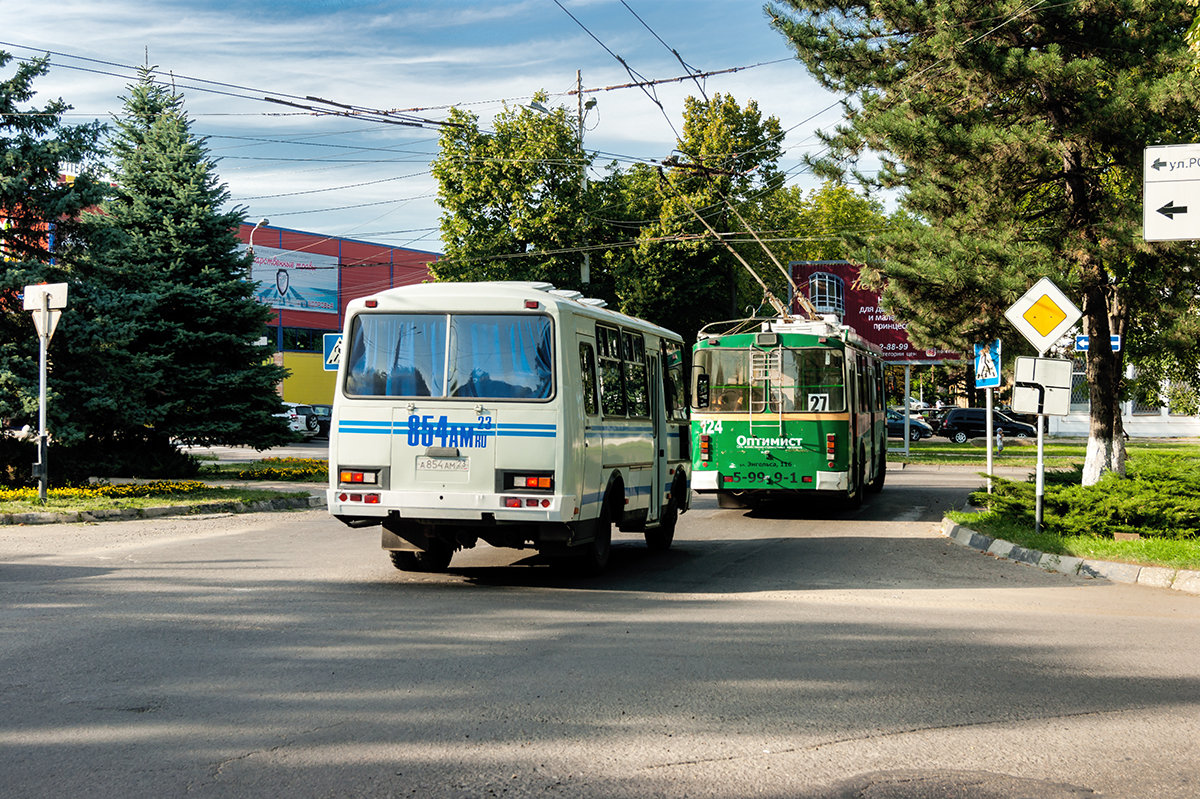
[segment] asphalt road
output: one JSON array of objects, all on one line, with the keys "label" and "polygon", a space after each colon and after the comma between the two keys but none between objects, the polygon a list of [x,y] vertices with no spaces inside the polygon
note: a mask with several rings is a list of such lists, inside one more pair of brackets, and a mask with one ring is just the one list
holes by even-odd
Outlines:
[{"label": "asphalt road", "polygon": [[922,797],[1200,797],[1200,596],[1047,573],[962,548],[939,536],[936,524],[979,480],[968,471],[905,470],[861,509],[721,511],[706,497],[681,518],[675,548],[653,556],[636,536],[617,536],[610,571],[592,580],[562,575],[525,552],[482,547],[456,555],[448,575],[413,575],[393,570],[373,529],[351,531],[319,511],[0,528],[0,795],[18,797],[410,797]]}]

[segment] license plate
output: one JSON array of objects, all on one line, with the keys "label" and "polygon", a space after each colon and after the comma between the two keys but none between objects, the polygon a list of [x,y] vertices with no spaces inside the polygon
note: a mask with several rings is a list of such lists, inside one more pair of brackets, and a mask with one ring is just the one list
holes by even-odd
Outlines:
[{"label": "license plate", "polygon": [[469,472],[469,458],[437,458],[425,456],[419,456],[416,461],[416,467],[417,471],[436,472]]}]

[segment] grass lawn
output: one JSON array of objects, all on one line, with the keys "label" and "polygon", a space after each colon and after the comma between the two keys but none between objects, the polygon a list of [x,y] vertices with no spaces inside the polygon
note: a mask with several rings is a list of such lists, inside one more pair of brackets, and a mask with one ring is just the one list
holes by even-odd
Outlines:
[{"label": "grass lawn", "polygon": [[[1200,539],[1145,538],[1134,541],[1118,541],[1109,536],[1093,535],[1061,536],[1051,532],[1035,532],[1032,526],[985,509],[980,512],[952,512],[947,515],[956,522],[982,534],[1012,542],[1020,546],[1044,552],[1100,560],[1183,569],[1200,570]],[[911,445],[911,456],[906,458],[896,453],[889,455],[889,461],[896,463],[935,464],[952,463],[975,467],[982,473],[986,467],[986,453],[982,446],[944,442],[936,438]],[[1126,444],[1130,460],[1144,454],[1172,455],[1200,459],[1200,443],[1195,439],[1134,439]],[[1045,448],[1046,472],[1080,467],[1086,458],[1086,439],[1047,439]],[[994,456],[994,466],[1034,468],[1036,464],[1036,441],[1016,443],[1007,439],[1004,452]]]}]

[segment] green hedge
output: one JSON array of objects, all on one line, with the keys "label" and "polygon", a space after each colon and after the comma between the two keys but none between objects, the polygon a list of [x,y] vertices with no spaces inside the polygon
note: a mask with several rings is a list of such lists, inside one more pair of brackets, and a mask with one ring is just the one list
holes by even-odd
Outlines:
[{"label": "green hedge", "polygon": [[[1046,474],[1043,508],[1043,530],[1065,536],[1093,535],[1112,538],[1115,533],[1136,533],[1143,536],[1179,539],[1200,537],[1200,458],[1178,455],[1154,454],[1130,454],[1125,477],[1108,472],[1093,486],[1080,486],[1081,466],[1069,471],[1050,472]],[[988,506],[994,513],[1033,528],[1035,521],[1035,486],[1032,480],[1019,483],[995,477],[993,493],[975,492],[971,498],[973,503]]]}]

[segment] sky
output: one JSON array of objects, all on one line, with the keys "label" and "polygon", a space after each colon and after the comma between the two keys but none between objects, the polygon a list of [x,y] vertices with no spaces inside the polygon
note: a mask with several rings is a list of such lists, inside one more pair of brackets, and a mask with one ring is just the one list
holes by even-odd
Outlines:
[{"label": "sky", "polygon": [[[576,70],[580,71],[586,98],[597,100],[585,119],[584,148],[596,153],[595,176],[610,162],[661,161],[674,151],[686,95],[729,93],[742,103],[755,99],[764,114],[777,117],[786,133],[782,165],[791,183],[807,190],[818,184],[800,163],[804,153],[820,151],[813,131],[835,127],[841,116],[837,98],[818,86],[768,19],[759,0],[428,0],[421,2],[163,0],[0,0],[0,49],[22,59],[50,53],[50,73],[36,80],[34,106],[60,97],[73,107],[65,122],[112,121],[140,65],[150,64],[182,94],[196,135],[204,136],[234,205],[244,208],[249,223],[266,218],[274,226],[439,252],[437,185],[428,168],[437,151],[438,126],[408,127],[351,116],[333,116],[270,101],[268,97],[314,107],[308,96],[360,108],[397,111],[436,123],[454,106],[476,113],[484,130],[499,111],[528,103],[535,91],[544,90],[575,119]],[[640,88],[613,88],[639,80],[660,81],[724,69],[737,71]],[[10,63],[0,74],[6,80],[15,66]]]}]

